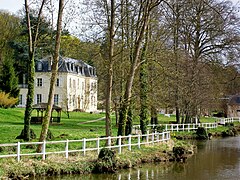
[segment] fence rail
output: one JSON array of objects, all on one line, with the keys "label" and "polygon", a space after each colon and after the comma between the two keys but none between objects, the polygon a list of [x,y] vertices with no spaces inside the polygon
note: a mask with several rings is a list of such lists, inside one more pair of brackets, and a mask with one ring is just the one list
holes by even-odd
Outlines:
[{"label": "fence rail", "polygon": [[[226,123],[239,122],[240,122],[240,118],[238,117],[233,117],[229,118],[216,118],[216,122],[212,123],[207,123],[183,124],[158,124],[148,125],[148,128],[151,129],[155,129],[159,127],[163,128],[164,131],[189,131],[198,129],[198,127],[203,127],[207,129],[217,128],[219,124],[221,125],[225,125]],[[140,125],[135,125],[134,124],[132,133],[135,134],[141,134]]]},{"label": "fence rail", "polygon": [[[12,154],[11,153],[7,154],[0,154],[0,158],[16,157],[18,162],[20,161],[21,157],[26,156],[42,156],[42,159],[45,160],[47,155],[52,154],[64,154],[67,159],[71,153],[78,152],[82,152],[85,157],[87,151],[97,151],[98,154],[102,148],[117,149],[119,154],[121,154],[124,147],[127,147],[131,151],[133,146],[136,146],[141,149],[141,145],[148,144],[152,144],[166,141],[170,140],[170,132],[156,133],[141,135],[140,134],[136,135],[121,136],[113,137],[93,138],[89,139],[73,140],[52,141],[36,142],[22,142],[6,144],[0,144],[0,147],[16,147],[16,153]],[[26,148],[23,148],[23,146],[32,145],[38,145],[42,143],[42,152],[40,153],[33,152],[29,153],[26,152]],[[64,149],[58,150],[52,151],[54,152],[48,151],[51,147],[48,147],[54,144],[64,144]],[[79,148],[74,149],[70,149],[72,143],[79,143],[80,146],[76,146]]]},{"label": "fence rail", "polygon": [[[218,123],[199,123],[197,124],[164,124],[148,125],[148,128],[151,129],[155,129],[159,127],[163,128],[164,131],[189,131],[198,129],[198,127],[203,127],[207,129],[216,128],[218,125]],[[134,125],[133,128],[133,134],[139,134],[141,130],[140,129],[140,125]]]},{"label": "fence rail", "polygon": [[239,122],[240,122],[240,117],[231,117],[229,118],[216,118],[218,123],[222,125],[225,125],[226,123]]}]

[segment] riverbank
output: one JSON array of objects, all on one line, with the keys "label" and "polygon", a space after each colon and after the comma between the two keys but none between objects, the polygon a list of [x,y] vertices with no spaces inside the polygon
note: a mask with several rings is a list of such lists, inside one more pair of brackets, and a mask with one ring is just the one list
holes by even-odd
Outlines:
[{"label": "riverbank", "polygon": [[[233,123],[229,123],[223,126],[219,126],[218,128],[214,129],[206,130],[205,138],[202,139],[210,139],[214,138],[229,137],[236,136],[240,134],[240,125],[239,123],[235,124]],[[176,132],[171,134],[171,137],[173,137],[179,140],[188,140],[190,139],[195,140],[199,139],[199,137],[196,131],[193,131],[189,132]]]},{"label": "riverbank", "polygon": [[39,160],[38,158],[28,159],[23,159],[19,162],[13,159],[2,159],[0,164],[0,174],[2,179],[6,178],[17,179],[26,179],[31,177],[60,175],[69,174],[79,174],[109,172],[111,173],[121,169],[135,167],[140,166],[144,163],[161,162],[184,161],[190,156],[194,154],[194,146],[182,141],[175,141],[171,140],[167,143],[160,143],[157,145],[152,146],[150,145],[145,146],[140,149],[135,149],[132,151],[128,151],[126,148],[122,154],[118,154],[114,151],[112,151],[114,155],[113,159],[104,158],[106,159],[98,158],[96,153],[89,153],[85,156],[75,154],[71,156],[67,159],[62,156],[58,155],[53,155],[49,156],[45,161]]}]

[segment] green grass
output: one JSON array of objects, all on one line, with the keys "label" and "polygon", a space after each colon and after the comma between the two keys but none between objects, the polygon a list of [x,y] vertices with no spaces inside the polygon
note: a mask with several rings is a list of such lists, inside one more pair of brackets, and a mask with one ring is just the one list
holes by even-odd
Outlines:
[{"label": "green grass", "polygon": [[[167,124],[171,121],[176,121],[176,116],[174,115],[169,116],[171,117],[167,117],[162,114],[158,114],[158,123],[161,124]],[[211,117],[201,117],[200,120],[201,123],[213,123],[217,120],[215,118]]]},{"label": "green grass", "polygon": [[[105,135],[105,121],[103,120],[89,123],[85,124],[80,123],[101,118],[105,116],[104,114],[93,114],[81,112],[70,112],[70,118],[68,119],[66,114],[62,112],[61,124],[50,125],[50,129],[54,136],[54,140],[70,139],[74,139],[91,138],[103,136]],[[21,132],[23,128],[24,124],[24,110],[26,109],[20,108],[4,109],[0,108],[0,143],[5,143],[16,142],[20,140],[15,139]],[[171,117],[167,117],[159,113],[158,118],[159,124],[165,124],[171,121],[175,121],[175,116],[171,114]],[[32,124],[31,127],[37,135],[37,139],[34,141],[37,141],[40,134],[41,128],[41,124]],[[215,122],[216,118],[200,118],[201,123],[210,122]],[[113,118],[112,122],[113,136],[117,136],[117,129],[115,125],[115,119]],[[139,124],[139,119],[136,117],[132,124]],[[223,127],[218,129],[214,129],[213,131],[221,131],[226,128]],[[34,112],[36,116],[36,112],[32,111]],[[188,133],[187,131],[183,133]]]},{"label": "green grass", "polygon": [[[103,136],[105,133],[105,121],[103,120],[86,124],[80,124],[81,122],[85,122],[91,120],[95,120],[101,118],[105,116],[104,114],[94,114],[79,112],[70,112],[70,118],[68,119],[66,114],[62,113],[61,123],[59,124],[50,125],[50,129],[52,132],[55,138],[54,140],[63,139],[74,139],[91,138],[99,136]],[[24,109],[21,108],[3,109],[0,108],[0,143],[16,142],[20,140],[15,139],[21,132],[24,126]],[[41,129],[41,124],[32,124],[31,127],[37,135],[37,139],[39,137]],[[116,132],[116,130],[113,131]]]}]

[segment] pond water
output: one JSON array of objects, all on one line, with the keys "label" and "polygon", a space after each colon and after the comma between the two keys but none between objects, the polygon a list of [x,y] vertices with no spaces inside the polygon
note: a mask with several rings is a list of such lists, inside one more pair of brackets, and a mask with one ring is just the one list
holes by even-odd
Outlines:
[{"label": "pond water", "polygon": [[53,180],[61,179],[74,180],[128,180],[157,180],[161,179],[174,180],[240,180],[240,136],[236,137],[226,138],[220,139],[216,139],[205,141],[197,142],[198,149],[195,155],[188,159],[186,163],[171,163],[146,164],[139,168],[137,168],[119,171],[118,173],[114,174],[99,174],[83,175],[65,176],[50,178],[46,178]]}]

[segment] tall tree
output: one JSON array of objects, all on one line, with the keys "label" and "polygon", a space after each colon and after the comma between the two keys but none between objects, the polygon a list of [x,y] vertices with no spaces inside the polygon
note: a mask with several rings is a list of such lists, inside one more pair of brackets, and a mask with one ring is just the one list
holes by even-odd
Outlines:
[{"label": "tall tree", "polygon": [[114,38],[115,34],[114,30],[115,22],[115,0],[111,0],[110,3],[110,9],[106,0],[105,3],[105,4],[108,16],[107,18],[108,28],[107,32],[108,48],[108,61],[107,65],[108,67],[107,78],[106,97],[106,136],[110,136],[112,135],[111,120],[111,116],[110,118],[111,112],[112,94],[113,75],[113,65],[114,47]]},{"label": "tall tree", "polygon": [[[192,122],[196,117],[198,118],[203,104],[214,97],[215,93],[210,95],[210,90],[207,94],[206,90],[216,84],[211,82],[213,82],[211,73],[215,73],[209,67],[213,67],[210,63],[222,63],[229,60],[228,55],[231,54],[236,54],[239,43],[239,33],[237,29],[237,23],[239,20],[235,15],[234,10],[229,2],[223,1],[217,1],[213,0],[209,1],[202,1],[196,0],[192,1],[188,0],[178,1],[173,0],[169,2],[166,12],[165,10],[165,19],[166,27],[170,29],[171,35],[170,35],[166,45],[169,49],[173,51],[173,56],[168,59],[171,61],[171,66],[166,66],[168,69],[168,81],[169,101],[172,107],[175,107],[177,114],[182,114],[185,122]],[[178,117],[177,122],[181,121]]]},{"label": "tall tree", "polygon": [[139,2],[135,4],[138,5],[138,13],[137,17],[136,22],[133,34],[134,34],[134,38],[132,47],[133,51],[129,58],[131,63],[127,77],[124,95],[123,98],[120,109],[119,122],[118,135],[124,135],[126,126],[128,110],[129,110],[132,93],[133,82],[137,68],[139,67],[140,59],[140,54],[141,48],[143,41],[145,32],[148,25],[150,14],[154,7],[158,6],[162,1],[161,0],[157,0],[155,1],[151,0],[143,1],[142,0]]},{"label": "tall tree", "polygon": [[[52,74],[51,76],[49,93],[48,98],[48,102],[46,112],[43,120],[41,133],[40,136],[39,141],[42,142],[46,139],[49,128],[49,125],[52,112],[52,109],[54,101],[55,86],[57,77],[58,69],[59,53],[60,49],[61,37],[62,27],[62,23],[64,4],[64,0],[59,0],[58,21],[57,19],[57,32],[55,42],[55,47],[53,57],[53,63],[51,69]],[[40,144],[37,149],[37,152],[40,152],[42,148],[42,144]]]},{"label": "tall tree", "polygon": [[[21,29],[20,24],[20,18],[17,17],[9,13],[4,11],[0,11],[0,49],[0,65],[2,61],[2,60],[7,54],[7,56],[10,54],[7,52],[11,51],[11,48],[9,47],[9,43],[17,38]],[[10,57],[6,57],[8,58]]]},{"label": "tall tree", "polygon": [[[30,14],[29,1],[27,0],[25,0],[25,10],[26,16],[27,22],[26,20],[28,31],[28,53],[29,57],[28,62],[28,77],[27,81],[28,87],[27,99],[25,112],[24,119],[24,127],[22,135],[23,135],[22,139],[29,141],[31,137],[30,136],[30,125],[32,108],[34,93],[34,87],[35,63],[34,61],[35,49],[38,38],[38,33],[40,24],[40,20],[42,13],[43,7],[45,3],[46,0],[42,0],[40,8],[38,13],[37,24],[34,28],[31,24]],[[35,32],[33,36],[33,28]]]},{"label": "tall tree", "polygon": [[149,91],[148,84],[148,59],[147,55],[148,49],[147,51],[148,46],[149,32],[149,24],[148,26],[145,34],[145,38],[141,56],[140,58],[141,62],[140,67],[140,79],[139,77],[140,85],[140,123],[140,127],[142,134],[146,134],[147,133],[147,129],[149,112],[148,91]]}]

